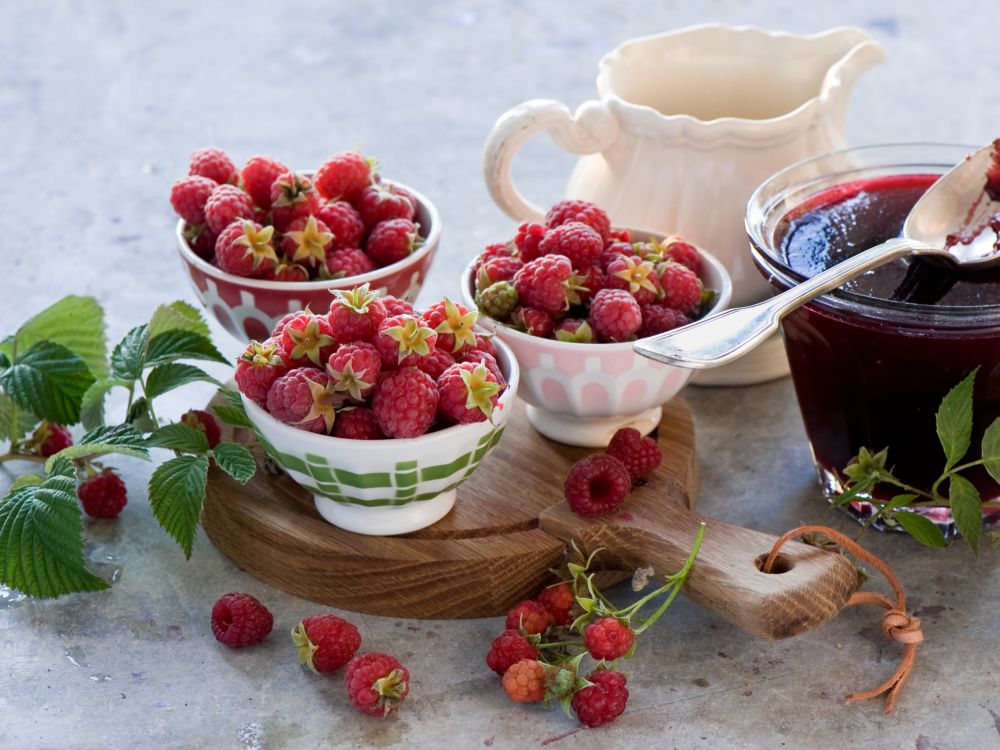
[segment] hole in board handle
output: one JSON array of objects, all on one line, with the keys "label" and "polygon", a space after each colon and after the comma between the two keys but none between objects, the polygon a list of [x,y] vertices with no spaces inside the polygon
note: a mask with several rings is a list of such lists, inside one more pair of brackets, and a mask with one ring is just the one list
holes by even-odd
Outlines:
[{"label": "hole in board handle", "polygon": [[[779,554],[774,561],[770,574],[780,574],[788,572],[794,567],[794,563],[783,555]],[[763,567],[769,554],[764,553],[755,558],[755,565],[758,570],[763,572]]]}]

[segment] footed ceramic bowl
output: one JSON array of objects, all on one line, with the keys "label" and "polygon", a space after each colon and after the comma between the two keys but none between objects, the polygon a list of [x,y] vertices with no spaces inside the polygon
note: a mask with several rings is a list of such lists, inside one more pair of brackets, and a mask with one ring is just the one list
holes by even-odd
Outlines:
[{"label": "footed ceramic bowl", "polygon": [[519,368],[510,349],[498,340],[495,344],[498,361],[509,385],[499,399],[491,421],[453,426],[412,439],[353,440],[306,432],[275,419],[250,399],[243,397],[244,406],[255,432],[268,453],[292,478],[313,495],[316,508],[322,517],[334,525],[352,532],[369,535],[390,535],[411,532],[434,524],[450,511],[456,501],[456,489],[472,472],[502,436],[518,386]]},{"label": "footed ceramic bowl", "polygon": [[365,274],[336,279],[301,282],[281,282],[241,277],[227,273],[197,256],[183,236],[184,221],[178,221],[176,232],[176,245],[184,267],[200,301],[229,333],[241,341],[266,339],[277,323],[285,314],[307,308],[324,312],[329,308],[332,290],[352,288],[370,282],[371,288],[412,302],[418,294],[440,241],[441,222],[437,209],[424,195],[406,185],[388,180],[382,181],[408,190],[418,203],[414,221],[419,223],[425,243],[405,259]]},{"label": "footed ceramic bowl", "polygon": [[[662,404],[671,398],[688,382],[694,371],[663,364],[643,357],[633,350],[633,342],[605,344],[580,344],[530,336],[481,314],[478,323],[492,332],[514,352],[521,370],[520,396],[528,405],[527,412],[530,422],[543,435],[564,444],[588,447],[605,447],[616,430],[629,425],[648,435],[659,423],[662,415]],[[732,284],[724,266],[711,254],[699,248],[704,261],[701,277],[706,286],[716,289],[718,294],[708,315],[716,314],[728,305],[732,292]],[[464,269],[461,290],[467,304],[474,307],[473,259]],[[651,238],[663,239],[663,235],[633,230],[632,235],[636,242]]]}]

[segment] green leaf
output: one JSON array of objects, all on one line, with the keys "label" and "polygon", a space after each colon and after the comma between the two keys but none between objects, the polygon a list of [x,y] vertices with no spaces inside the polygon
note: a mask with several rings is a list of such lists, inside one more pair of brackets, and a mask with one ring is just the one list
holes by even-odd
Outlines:
[{"label": "green leaf", "polygon": [[192,382],[203,381],[219,385],[218,380],[196,366],[179,363],[166,363],[153,368],[147,376],[145,390],[148,399],[152,399],[169,391]]},{"label": "green leaf", "polygon": [[161,526],[179,543],[186,557],[190,557],[204,499],[209,462],[207,455],[186,455],[171,459],[159,466],[153,473],[149,487],[149,499],[154,514]]},{"label": "green leaf", "polygon": [[213,456],[217,465],[236,480],[244,484],[252,478],[256,470],[256,465],[251,453],[242,445],[231,442],[225,442],[217,445],[213,450]]},{"label": "green leaf", "polygon": [[96,428],[86,433],[77,444],[72,445],[50,457],[45,464],[46,471],[51,471],[53,465],[61,458],[74,459],[86,456],[91,457],[113,453],[148,460],[149,455],[143,435],[129,423],[115,426],[104,426]]},{"label": "green leaf", "polygon": [[213,361],[229,364],[229,360],[221,354],[208,337],[193,331],[175,329],[149,338],[144,365],[148,366],[171,362],[181,359],[189,359]]},{"label": "green leaf", "polygon": [[97,378],[107,376],[105,329],[103,310],[94,297],[67,296],[39,313],[24,323],[14,336],[0,344],[0,350],[13,361],[15,347],[18,352],[26,351],[39,341],[50,341],[62,345],[85,361],[92,374]]},{"label": "green leaf", "polygon": [[63,345],[47,341],[40,341],[18,356],[12,365],[0,375],[0,382],[9,397],[17,404],[42,418],[60,424],[73,424],[79,421],[82,397],[95,380],[86,362]]},{"label": "green leaf", "polygon": [[83,395],[81,403],[81,421],[85,429],[90,429],[104,424],[104,400],[107,393],[115,386],[128,387],[135,381],[129,381],[116,378],[103,378],[94,382]]},{"label": "green leaf", "polygon": [[156,429],[157,425],[153,422],[149,416],[149,406],[147,400],[143,397],[138,397],[133,402],[127,413],[125,422],[131,424],[138,430],[142,432],[148,432]]},{"label": "green leaf", "polygon": [[995,481],[1000,482],[1000,417],[986,429],[982,440],[981,449],[982,458],[986,469]]},{"label": "green leaf", "polygon": [[247,416],[245,411],[242,407],[228,406],[213,406],[212,410],[219,420],[227,424],[239,427],[250,427],[252,426]]},{"label": "green leaf", "polygon": [[113,375],[117,378],[131,382],[139,378],[144,368],[145,346],[148,327],[144,324],[131,329],[116,346],[112,353],[111,360],[111,367]]},{"label": "green leaf", "polygon": [[145,439],[148,446],[181,451],[204,453],[208,451],[209,447],[205,433],[182,423],[172,423],[158,429],[153,432]]},{"label": "green leaf", "polygon": [[150,340],[159,335],[168,331],[175,330],[191,331],[205,338],[211,338],[210,329],[197,309],[184,301],[176,301],[168,305],[161,305],[155,311],[148,324]]},{"label": "green leaf", "polygon": [[939,528],[929,519],[919,514],[909,511],[895,511],[893,517],[903,529],[915,539],[926,546],[936,548],[947,548],[947,542]]},{"label": "green leaf", "polygon": [[51,598],[70,593],[105,589],[109,584],[86,569],[83,548],[81,511],[76,496],[75,469],[67,459],[55,462],[52,474],[39,483],[24,484],[12,490],[0,504],[0,582],[33,597]]},{"label": "green leaf", "polygon": [[[19,407],[8,397],[0,392],[0,434],[6,438],[17,439],[34,429],[41,419],[25,409]],[[15,428],[16,435],[11,435],[11,428],[15,415],[15,409],[17,421]]]},{"label": "green leaf", "polygon": [[45,477],[39,474],[29,473],[31,474],[20,475],[12,484],[8,494],[12,493],[24,487],[38,485],[45,481]]},{"label": "green leaf", "polygon": [[978,553],[978,545],[982,528],[982,512],[981,499],[978,491],[970,481],[954,473],[950,477],[949,498],[952,515],[959,532],[970,546],[974,553]]},{"label": "green leaf", "polygon": [[918,496],[912,493],[905,493],[894,496],[888,503],[883,506],[883,511],[891,511],[908,505],[915,500]]},{"label": "green leaf", "polygon": [[968,451],[971,442],[972,424],[972,411],[974,383],[978,368],[976,368],[944,397],[936,415],[936,423],[937,433],[946,457],[946,471],[956,465]]}]

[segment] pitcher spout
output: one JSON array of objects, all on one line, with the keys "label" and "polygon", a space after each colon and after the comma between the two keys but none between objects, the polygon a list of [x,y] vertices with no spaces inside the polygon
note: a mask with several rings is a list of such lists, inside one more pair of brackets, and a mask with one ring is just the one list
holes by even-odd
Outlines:
[{"label": "pitcher spout", "polygon": [[830,43],[842,46],[843,52],[839,60],[832,64],[824,77],[819,98],[828,106],[829,112],[826,122],[830,132],[831,139],[842,147],[846,146],[845,125],[848,103],[858,78],[864,73],[885,59],[886,53],[884,47],[862,30],[852,27],[841,27],[821,35]]}]

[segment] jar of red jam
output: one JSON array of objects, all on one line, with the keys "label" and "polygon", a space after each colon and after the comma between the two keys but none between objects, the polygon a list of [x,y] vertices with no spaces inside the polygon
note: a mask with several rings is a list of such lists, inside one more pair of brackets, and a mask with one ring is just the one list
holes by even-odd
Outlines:
[{"label": "jar of red jam", "polygon": [[[968,461],[976,458],[984,429],[1000,415],[1000,271],[956,273],[922,260],[904,259],[879,267],[812,301],[784,318],[782,328],[795,389],[822,488],[831,497],[843,491],[841,472],[862,446],[877,451],[887,446],[896,477],[926,491],[942,471],[945,459],[935,431],[935,412],[946,393],[978,366],[974,397],[974,431]],[[781,291],[844,259],[900,234],[909,209],[933,182],[975,148],[940,144],[906,144],[859,148],[828,154],[795,164],[769,178],[751,195],[746,220],[754,262],[775,289]],[[1000,498],[1000,486],[979,466],[963,474],[976,485],[984,501]],[[934,508],[921,511],[948,529],[951,519],[947,509]],[[872,513],[869,503],[859,502],[851,505],[851,512],[863,518]],[[988,525],[1000,520],[1000,516],[992,510],[983,517]]]}]

